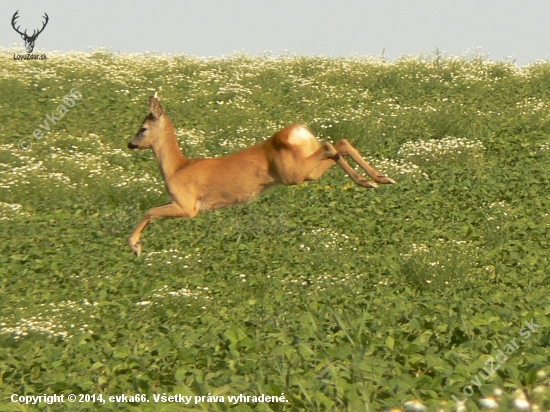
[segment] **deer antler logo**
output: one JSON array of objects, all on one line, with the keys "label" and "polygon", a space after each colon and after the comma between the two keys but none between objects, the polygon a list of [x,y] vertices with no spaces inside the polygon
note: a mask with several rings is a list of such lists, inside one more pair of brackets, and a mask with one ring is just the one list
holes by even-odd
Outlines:
[{"label": "deer antler logo", "polygon": [[43,31],[47,24],[49,20],[48,14],[44,13],[45,22],[40,30],[34,30],[31,36],[27,35],[27,29],[24,33],[19,30],[20,25],[16,28],[15,23],[16,25],[16,20],[19,16],[18,15],[18,11],[16,11],[12,18],[12,26],[17,33],[19,33],[25,42],[25,46],[28,53],[32,53],[34,48],[35,42],[39,34]]}]

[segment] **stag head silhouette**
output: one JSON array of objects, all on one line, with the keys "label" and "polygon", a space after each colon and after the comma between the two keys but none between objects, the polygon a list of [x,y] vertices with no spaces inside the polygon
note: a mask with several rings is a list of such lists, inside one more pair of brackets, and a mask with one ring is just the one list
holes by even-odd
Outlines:
[{"label": "stag head silhouette", "polygon": [[17,10],[12,17],[12,26],[17,33],[19,33],[25,42],[25,47],[28,53],[32,53],[35,43],[37,36],[43,31],[47,24],[49,20],[48,14],[44,13],[45,20],[41,29],[39,30],[34,30],[31,36],[27,35],[27,29],[23,33],[19,29],[20,26],[16,27],[15,28],[16,20],[19,16]]}]

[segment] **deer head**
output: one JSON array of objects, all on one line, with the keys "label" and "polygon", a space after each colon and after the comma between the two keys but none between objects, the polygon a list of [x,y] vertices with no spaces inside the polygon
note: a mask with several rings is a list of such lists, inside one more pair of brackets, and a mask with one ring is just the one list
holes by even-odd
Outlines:
[{"label": "deer head", "polygon": [[28,53],[32,53],[35,43],[37,36],[43,31],[47,24],[49,20],[48,14],[44,13],[45,22],[40,30],[33,30],[33,34],[31,36],[27,35],[27,29],[25,32],[21,32],[19,29],[20,26],[16,27],[15,28],[16,20],[19,16],[17,10],[12,17],[12,26],[16,32],[20,34],[22,38],[25,42],[25,46]]},{"label": "deer head", "polygon": [[135,151],[152,148],[154,143],[159,140],[159,136],[162,136],[162,132],[165,125],[166,116],[163,116],[163,109],[159,102],[159,99],[155,91],[155,95],[150,97],[149,103],[150,113],[144,120],[138,132],[127,147]]}]

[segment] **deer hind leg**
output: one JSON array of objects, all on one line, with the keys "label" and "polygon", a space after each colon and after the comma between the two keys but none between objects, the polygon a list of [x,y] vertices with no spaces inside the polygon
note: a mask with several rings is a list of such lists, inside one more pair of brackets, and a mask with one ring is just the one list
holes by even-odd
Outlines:
[{"label": "deer hind leg", "polygon": [[286,146],[284,150],[279,151],[279,156],[275,159],[274,170],[283,184],[288,185],[299,184],[307,180],[315,180],[321,176],[336,162],[348,173],[357,184],[366,187],[376,187],[376,186],[356,173],[342,157],[337,149],[332,144],[328,142],[321,144],[311,132],[303,126],[299,125],[293,125],[279,132],[273,136],[282,146]]},{"label": "deer hind leg", "polygon": [[330,158],[339,155],[330,143],[326,143],[315,149],[310,151],[301,147],[295,147],[291,150],[280,151],[277,156],[273,159],[273,164],[272,169],[281,183],[285,185],[298,185],[308,179],[309,174],[322,163],[327,161],[333,163]]},{"label": "deer hind leg", "polygon": [[194,217],[193,214],[187,212],[175,203],[172,203],[160,206],[149,209],[144,215],[142,219],[128,239],[128,243],[133,252],[139,257],[142,251],[141,237],[144,230],[153,219],[164,217]]},{"label": "deer hind leg", "polygon": [[351,145],[347,139],[343,139],[337,143],[335,147],[339,154],[343,156],[350,156],[360,167],[364,169],[369,176],[375,181],[382,184],[395,184],[396,182],[392,179],[384,175],[375,169],[374,167],[364,160],[359,151],[352,145]]},{"label": "deer hind leg", "polygon": [[[311,172],[309,172],[304,180],[315,180],[319,178],[331,167],[336,163],[351,177],[354,182],[360,186],[367,188],[376,188],[377,186],[375,183],[371,182],[358,174],[345,160],[342,156],[338,148],[329,143],[325,143],[319,150],[324,150],[325,154],[325,158],[319,162],[317,164]],[[311,157],[315,156],[317,152],[310,156]]]}]

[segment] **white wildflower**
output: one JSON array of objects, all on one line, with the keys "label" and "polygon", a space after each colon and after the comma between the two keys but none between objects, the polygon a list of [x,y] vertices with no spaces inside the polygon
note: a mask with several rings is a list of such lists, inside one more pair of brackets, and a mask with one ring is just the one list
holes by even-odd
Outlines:
[{"label": "white wildflower", "polygon": [[483,398],[479,401],[482,407],[489,410],[493,410],[498,409],[499,405],[496,399],[492,396],[487,396],[489,397]]},{"label": "white wildflower", "polygon": [[419,400],[414,400],[408,401],[404,404],[405,408],[406,409],[415,412],[425,412],[426,410],[426,406]]}]

